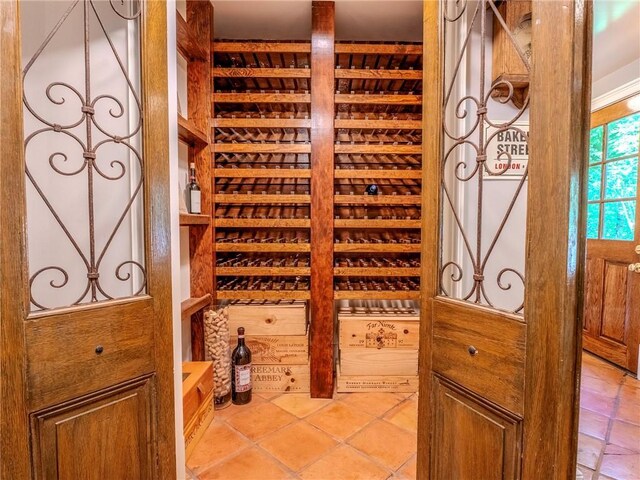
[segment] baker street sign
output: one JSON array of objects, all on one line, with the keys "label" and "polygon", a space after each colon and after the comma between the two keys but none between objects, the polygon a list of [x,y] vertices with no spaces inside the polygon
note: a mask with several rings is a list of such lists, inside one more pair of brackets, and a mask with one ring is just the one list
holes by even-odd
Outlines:
[{"label": "baker street sign", "polygon": [[[485,131],[486,153],[486,168],[483,170],[485,179],[506,179],[523,176],[527,169],[529,152],[528,143],[528,137],[529,127],[528,123],[514,123],[505,129],[488,126]],[[494,121],[493,124],[500,125],[500,122]]]}]

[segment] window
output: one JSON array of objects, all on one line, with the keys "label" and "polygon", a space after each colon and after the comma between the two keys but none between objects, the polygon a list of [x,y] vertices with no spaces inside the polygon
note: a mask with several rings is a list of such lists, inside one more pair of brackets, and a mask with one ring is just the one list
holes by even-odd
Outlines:
[{"label": "window", "polygon": [[619,240],[634,240],[638,181],[638,158],[640,138],[640,113],[636,113],[591,129],[590,137],[588,183],[587,238],[592,239]]}]

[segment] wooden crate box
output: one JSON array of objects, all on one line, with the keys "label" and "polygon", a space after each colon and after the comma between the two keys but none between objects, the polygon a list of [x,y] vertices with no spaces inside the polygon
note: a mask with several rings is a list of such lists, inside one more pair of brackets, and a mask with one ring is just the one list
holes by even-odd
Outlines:
[{"label": "wooden crate box", "polygon": [[[289,335],[246,335],[245,341],[252,354],[252,364],[282,364],[297,365],[308,364],[309,359],[308,340],[307,334],[291,336]],[[232,349],[237,343],[237,337],[231,337],[231,341]]]},{"label": "wooden crate box", "polygon": [[417,392],[418,388],[418,375],[401,376],[389,375],[384,376],[378,375],[343,375],[339,362],[336,367],[337,371],[337,376],[336,380],[337,386],[337,392],[341,393],[360,392],[395,392],[406,393]]},{"label": "wooden crate box", "polygon": [[341,349],[360,349],[364,348],[377,350],[384,349],[398,349],[417,350],[419,346],[419,332],[420,326],[419,317],[409,317],[381,315],[342,315],[338,315],[339,323],[339,344]]},{"label": "wooden crate box", "polygon": [[302,365],[266,365],[252,364],[251,374],[252,373],[253,392],[258,393],[276,393],[280,392],[301,393],[306,393],[310,392],[310,373],[308,364]]},{"label": "wooden crate box", "polygon": [[186,362],[182,363],[183,381],[183,406],[184,432],[186,451],[186,456],[189,457],[198,441],[202,436],[213,418],[214,414],[213,387],[214,387],[213,366],[212,361],[204,362]]},{"label": "wooden crate box", "polygon": [[306,302],[294,302],[292,303],[270,303],[266,304],[240,303],[229,305],[228,310],[230,330],[233,333],[237,332],[237,328],[241,326],[245,328],[246,335],[257,336],[285,335],[296,336],[306,335],[307,319],[307,313]]},{"label": "wooden crate box", "polygon": [[379,349],[371,349],[362,348],[358,349],[350,349],[340,350],[340,364],[343,375],[373,375],[384,376],[388,375],[411,376],[418,374],[418,350]]}]

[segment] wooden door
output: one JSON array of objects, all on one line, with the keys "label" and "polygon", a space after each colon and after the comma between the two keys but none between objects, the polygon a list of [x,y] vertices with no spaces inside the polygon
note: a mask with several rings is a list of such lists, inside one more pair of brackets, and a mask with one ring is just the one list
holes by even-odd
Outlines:
[{"label": "wooden door", "polygon": [[583,345],[585,349],[635,373],[638,371],[638,345],[640,341],[640,274],[629,267],[640,261],[640,246],[640,211],[638,207],[638,158],[640,142],[640,94],[606,107],[592,114],[590,137],[587,217],[587,254],[585,308]]},{"label": "wooden door", "polygon": [[[418,448],[418,478],[443,480],[500,479],[569,479],[575,475],[581,318],[581,292],[584,257],[584,220],[581,216],[583,164],[587,136],[590,65],[591,5],[587,2],[532,0],[530,14],[512,17],[508,10],[522,7],[522,2],[505,2],[498,8],[492,0],[472,2],[424,2],[424,132],[423,189],[423,257]],[[511,54],[507,60],[498,53],[499,37]],[[529,59],[525,34],[528,22],[532,29]],[[528,150],[528,166],[517,156]]]},{"label": "wooden door", "polygon": [[1,100],[0,225],[2,247],[0,255],[1,337],[0,341],[1,479],[114,479],[175,478],[175,456],[169,232],[167,86],[166,69],[166,2],[117,2],[63,1],[59,2],[0,2]]}]

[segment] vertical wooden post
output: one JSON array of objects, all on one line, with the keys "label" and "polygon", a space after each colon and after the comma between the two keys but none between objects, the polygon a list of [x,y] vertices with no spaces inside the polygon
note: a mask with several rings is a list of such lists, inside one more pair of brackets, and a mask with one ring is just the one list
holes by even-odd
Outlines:
[{"label": "vertical wooden post", "polygon": [[592,2],[533,0],[533,16],[532,43],[537,53],[531,69],[530,140],[530,154],[527,211],[527,263],[525,317],[528,321],[527,329],[523,472],[522,479],[539,478],[542,461],[546,479],[574,478],[576,465],[579,400],[579,375],[581,354],[583,291],[583,272],[585,261],[586,213],[584,187],[586,175],[590,107]]},{"label": "vertical wooden post", "polygon": [[333,202],[327,200],[333,198],[334,180],[334,75],[335,9],[333,1],[313,1],[312,8],[311,70],[311,243],[313,247],[311,255],[311,321],[309,346],[310,350],[311,396],[315,398],[332,398],[334,385],[333,370],[334,307],[333,290]]},{"label": "vertical wooden post", "polygon": [[[213,8],[210,2],[188,1],[186,6],[187,10],[187,23],[195,38],[207,54],[207,60],[189,60],[187,69],[188,107],[188,117],[195,127],[205,133],[210,144],[211,131],[210,125],[211,109],[211,63],[209,54],[211,46],[213,18]],[[209,294],[214,294],[213,263],[213,222],[208,225],[191,226],[189,235],[191,292],[191,297],[199,297]],[[211,154],[209,146],[189,146],[189,161],[196,164],[197,181],[201,188],[202,204],[202,214],[212,217],[212,191]],[[202,311],[191,316],[192,348],[192,358],[196,361],[204,361],[204,333]]]},{"label": "vertical wooden post", "polygon": [[0,2],[0,78],[2,86],[0,90],[0,143],[3,159],[0,164],[0,252],[0,478],[30,478],[30,454],[28,413],[26,407],[26,390],[25,319],[29,307],[27,270],[24,261],[26,257],[26,217],[24,139],[23,124],[22,81],[19,5],[18,1]]},{"label": "vertical wooden post", "polygon": [[421,284],[420,317],[419,388],[418,442],[417,479],[425,480],[430,477],[432,414],[432,357],[433,305],[432,300],[439,294],[439,266],[435,259],[439,258],[440,246],[440,229],[435,226],[440,224],[440,187],[441,181],[443,78],[442,71],[444,50],[441,32],[441,2],[423,0],[423,76],[422,135],[423,141],[422,173]]}]

